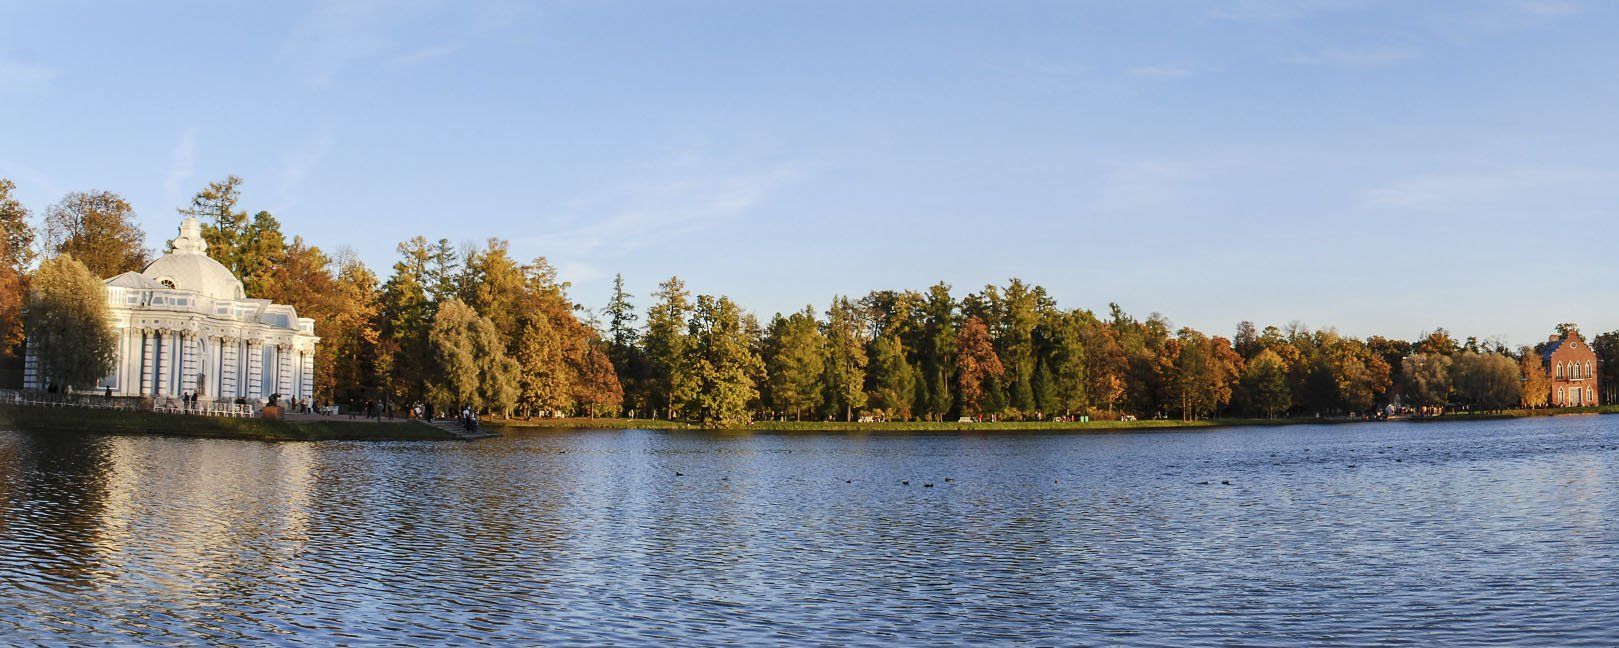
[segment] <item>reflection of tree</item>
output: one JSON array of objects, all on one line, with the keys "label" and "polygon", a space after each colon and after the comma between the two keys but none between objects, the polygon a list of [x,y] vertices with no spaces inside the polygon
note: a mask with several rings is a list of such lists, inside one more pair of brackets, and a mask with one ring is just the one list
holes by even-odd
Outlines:
[{"label": "reflection of tree", "polygon": [[18,524],[11,528],[0,528],[32,549],[7,558],[18,572],[47,574],[58,582],[74,588],[92,588],[107,565],[98,546],[104,532],[101,524],[109,493],[107,479],[111,470],[110,445],[114,439],[84,435],[32,435],[7,433],[10,438],[0,438],[8,456],[0,456],[0,474],[17,476],[14,492],[4,493],[8,514],[0,518],[0,524]]}]

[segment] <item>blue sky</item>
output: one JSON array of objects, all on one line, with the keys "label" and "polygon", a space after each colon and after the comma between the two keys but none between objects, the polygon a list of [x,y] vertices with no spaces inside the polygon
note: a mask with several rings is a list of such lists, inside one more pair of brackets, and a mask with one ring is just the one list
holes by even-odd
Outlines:
[{"label": "blue sky", "polygon": [[0,171],[37,212],[71,190],[114,189],[134,203],[155,247],[174,234],[176,208],[207,181],[232,173],[245,177],[245,206],[274,212],[287,229],[331,251],[346,246],[384,272],[398,242],[416,234],[462,242],[505,237],[520,257],[548,256],[587,306],[604,303],[613,272],[622,272],[641,303],[659,280],[678,273],[697,291],[729,295],[762,315],[878,288],[921,288],[944,279],[961,293],[1015,276],[1044,285],[1063,305],[1163,313],[1176,323],[1228,335],[1238,320],[1336,326],[1347,334],[1413,337],[1434,327],[1528,344],[1569,319],[1592,331],[1619,328],[1612,242],[1619,239],[1619,38],[1619,4],[1546,0],[1451,2],[640,2],[42,3],[0,0]]}]

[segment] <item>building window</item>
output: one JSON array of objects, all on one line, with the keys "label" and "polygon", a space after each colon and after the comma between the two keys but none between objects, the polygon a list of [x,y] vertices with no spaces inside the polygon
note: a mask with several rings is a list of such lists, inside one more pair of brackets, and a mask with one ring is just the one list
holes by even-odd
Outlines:
[{"label": "building window", "polygon": [[172,280],[164,279],[160,283],[167,288],[172,289],[176,287]]},{"label": "building window", "polygon": [[1564,368],[1562,363],[1558,362],[1555,366],[1555,379],[1564,379]]}]

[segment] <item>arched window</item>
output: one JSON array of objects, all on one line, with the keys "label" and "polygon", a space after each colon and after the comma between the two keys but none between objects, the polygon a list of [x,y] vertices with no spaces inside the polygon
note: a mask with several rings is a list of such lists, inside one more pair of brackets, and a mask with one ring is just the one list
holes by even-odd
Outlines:
[{"label": "arched window", "polygon": [[1588,404],[1596,404],[1595,394],[1593,388],[1587,387],[1585,391],[1586,393],[1586,397],[1585,402]]},{"label": "arched window", "polygon": [[1566,388],[1559,387],[1557,391],[1557,404],[1562,405],[1566,404]]},{"label": "arched window", "polygon": [[1577,361],[1569,364],[1568,371],[1568,376],[1570,380],[1580,378],[1580,365]]},{"label": "arched window", "polygon": [[1588,377],[1594,377],[1594,367],[1592,361],[1587,361],[1585,364],[1585,375]]},{"label": "arched window", "polygon": [[1563,379],[1565,375],[1563,363],[1559,362],[1555,364],[1555,379]]}]

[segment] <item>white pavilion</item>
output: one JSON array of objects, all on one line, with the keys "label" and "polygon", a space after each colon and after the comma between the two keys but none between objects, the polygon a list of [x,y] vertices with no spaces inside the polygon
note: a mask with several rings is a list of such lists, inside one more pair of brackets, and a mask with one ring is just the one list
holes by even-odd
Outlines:
[{"label": "white pavilion", "polygon": [[[304,400],[313,394],[314,352],[319,339],[314,333],[314,319],[298,317],[293,306],[246,297],[242,282],[222,264],[208,256],[198,219],[188,217],[180,224],[179,237],[170,242],[170,251],[138,272],[127,272],[105,280],[113,328],[117,338],[115,370],[97,382],[97,394],[109,388],[115,396],[169,398],[195,394],[200,401],[234,402],[239,398],[257,406],[273,395]],[[43,389],[31,349],[26,360],[24,381],[26,389]]]}]

